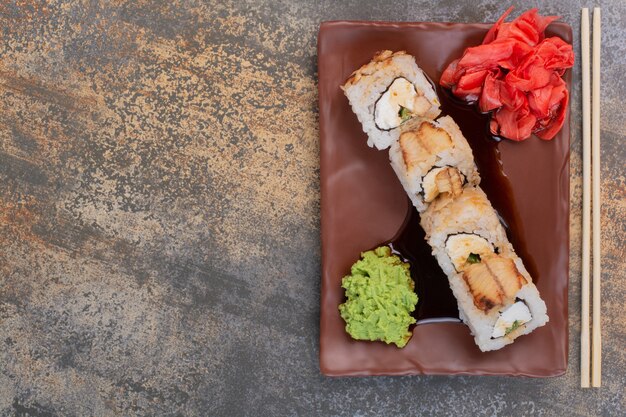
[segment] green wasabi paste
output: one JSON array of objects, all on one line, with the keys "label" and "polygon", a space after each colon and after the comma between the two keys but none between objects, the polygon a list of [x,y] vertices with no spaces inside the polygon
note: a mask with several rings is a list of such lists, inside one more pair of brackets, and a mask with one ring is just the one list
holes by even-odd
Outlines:
[{"label": "green wasabi paste", "polygon": [[390,247],[384,246],[361,254],[361,259],[352,266],[350,275],[346,276],[342,279],[342,286],[345,290],[347,301],[339,306],[340,313],[346,324],[346,331],[353,339],[374,341],[381,340],[388,344],[394,343],[401,348],[406,345],[412,334],[408,329],[410,325],[417,321],[410,315],[415,309],[418,299],[414,291],[414,283],[410,275],[408,263],[402,262],[398,256],[392,255]]}]

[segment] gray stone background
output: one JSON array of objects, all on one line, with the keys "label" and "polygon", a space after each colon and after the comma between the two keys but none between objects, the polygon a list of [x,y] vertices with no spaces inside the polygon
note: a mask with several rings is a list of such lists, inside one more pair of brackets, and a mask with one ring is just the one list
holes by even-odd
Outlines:
[{"label": "gray stone background", "polygon": [[[116,1],[11,0],[0,3],[0,416],[101,416],[128,415],[281,416],[285,415],[388,416],[625,416],[626,325],[624,268],[625,190],[624,168],[626,41],[625,3],[621,0],[603,1],[602,110],[602,208],[604,374],[602,389],[579,389],[581,153],[580,118],[580,68],[575,67],[572,97],[570,367],[565,377],[543,380],[499,377],[428,377],[324,378],[318,367],[320,253],[316,49],[319,22],[338,19],[493,22],[510,4],[499,1],[386,1],[321,2]],[[557,14],[574,27],[577,53],[581,5],[594,5],[558,0],[538,4],[543,14]],[[518,11],[538,2],[524,2]]]}]

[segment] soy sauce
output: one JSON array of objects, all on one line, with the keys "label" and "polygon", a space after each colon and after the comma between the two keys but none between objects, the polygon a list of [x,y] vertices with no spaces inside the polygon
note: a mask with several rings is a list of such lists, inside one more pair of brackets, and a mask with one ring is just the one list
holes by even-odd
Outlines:
[{"label": "soy sauce", "polygon": [[458,310],[456,300],[449,286],[447,277],[441,269],[436,259],[432,254],[432,249],[425,239],[425,233],[420,224],[420,217],[415,208],[411,205],[407,218],[399,234],[391,240],[390,245],[395,251],[399,252],[401,257],[410,264],[410,270],[412,278],[416,284],[416,291],[418,295],[418,302],[414,316],[418,320],[437,318],[458,318]]}]

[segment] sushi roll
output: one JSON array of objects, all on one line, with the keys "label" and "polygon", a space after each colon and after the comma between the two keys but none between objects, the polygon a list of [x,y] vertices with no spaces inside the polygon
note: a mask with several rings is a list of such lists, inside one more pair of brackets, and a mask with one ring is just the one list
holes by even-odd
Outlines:
[{"label": "sushi roll", "polygon": [[474,254],[479,257],[491,254],[507,254],[514,251],[507,238],[506,233],[496,213],[487,197],[480,187],[468,187],[458,197],[443,196],[435,201],[421,216],[421,225],[425,232],[428,242],[433,249],[433,253],[445,274],[449,276],[461,272],[467,263],[472,261],[470,254]]},{"label": "sushi roll", "polygon": [[529,333],[548,322],[547,309],[545,303],[540,297],[538,290],[532,282],[519,257],[512,255],[494,255],[484,258],[467,268],[461,273],[449,276],[449,283],[458,303],[460,314],[474,336],[475,342],[482,351],[496,350],[512,343],[518,337]]},{"label": "sushi roll", "polygon": [[479,348],[483,351],[499,349],[548,322],[547,309],[522,261],[516,254],[496,213],[486,195],[478,185],[480,180],[471,149],[456,123],[448,116],[437,119],[440,104],[431,84],[416,64],[414,58],[404,52],[383,51],[374,56],[372,61],[353,73],[342,88],[368,137],[368,145],[382,150],[388,148],[391,165],[412,202],[421,216],[421,223],[433,253],[445,274],[458,303],[459,316],[469,327]]},{"label": "sushi roll", "polygon": [[368,136],[368,146],[374,146],[380,150],[388,148],[400,135],[400,127],[409,120],[416,117],[423,117],[432,119],[438,116],[440,112],[440,103],[432,85],[416,63],[414,57],[403,51],[394,52],[387,50],[378,53],[374,56],[372,61],[354,72],[342,87],[364,131]]},{"label": "sushi roll", "polygon": [[470,146],[457,125],[451,117],[445,116],[437,120],[419,119],[414,119],[401,128],[399,140],[392,143],[389,152],[390,162],[400,181],[416,209],[421,213],[441,194],[452,196],[459,196],[464,186],[469,185],[478,185],[480,179]]},{"label": "sushi roll", "polygon": [[546,307],[521,259],[517,256],[493,208],[484,192],[478,187],[467,187],[459,197],[442,197],[428,207],[421,217],[421,224],[426,233],[426,237],[433,250],[433,254],[448,277],[449,283],[458,303],[460,315],[469,327],[479,348],[483,351],[495,350],[513,342],[519,336],[529,333],[547,322]]}]

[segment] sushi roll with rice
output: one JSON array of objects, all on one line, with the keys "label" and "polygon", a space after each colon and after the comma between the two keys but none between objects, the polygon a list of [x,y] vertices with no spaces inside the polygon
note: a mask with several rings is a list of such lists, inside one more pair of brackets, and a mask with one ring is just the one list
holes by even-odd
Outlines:
[{"label": "sushi roll with rice", "polygon": [[441,194],[456,196],[460,195],[464,185],[476,185],[481,181],[474,160],[471,148],[457,125],[451,117],[447,116],[437,120],[415,119],[403,126],[398,141],[393,142],[389,152],[391,164],[405,190],[419,213],[423,212],[434,199]]},{"label": "sushi roll with rice", "polygon": [[505,232],[496,213],[484,192],[478,187],[468,187],[462,194],[455,198],[443,196],[435,201],[421,216],[421,225],[425,232],[428,242],[433,249],[433,253],[446,276],[461,272],[465,267],[471,252],[479,257],[493,253],[500,254],[507,254],[513,251]]},{"label": "sushi roll with rice", "polygon": [[496,214],[487,197],[479,187],[467,187],[457,198],[443,197],[437,200],[422,214],[421,224],[426,233],[426,237],[433,250],[433,254],[448,277],[451,288],[457,300],[460,314],[474,335],[476,343],[482,351],[495,350],[513,342],[516,337],[529,333],[547,322],[546,307],[521,259],[516,255]]},{"label": "sushi roll with rice", "polygon": [[496,213],[484,192],[478,185],[480,180],[471,149],[454,120],[448,116],[434,120],[440,114],[439,101],[429,81],[416,64],[414,58],[404,52],[383,51],[375,55],[372,61],[353,73],[342,88],[368,137],[368,145],[382,150],[389,148],[391,164],[405,190],[421,216],[421,223],[433,253],[449,281],[450,286],[457,300],[461,320],[468,325],[479,348],[484,352],[499,349],[548,322],[547,309],[522,261],[516,254]]},{"label": "sushi roll with rice", "polygon": [[440,103],[432,85],[422,71],[417,65],[413,56],[407,54],[403,51],[394,52],[386,50],[378,53],[374,56],[372,61],[354,72],[342,87],[344,92],[348,99],[354,112],[361,123],[364,131],[368,136],[368,146],[375,146],[380,150],[386,149],[399,137],[401,125],[415,117],[436,118],[440,112],[439,107]]},{"label": "sushi roll with rice", "polygon": [[492,255],[467,268],[464,272],[449,277],[449,282],[458,304],[461,315],[474,336],[475,342],[482,351],[496,350],[512,343],[518,337],[529,333],[548,322],[546,306],[518,257],[507,257],[503,255]]}]

